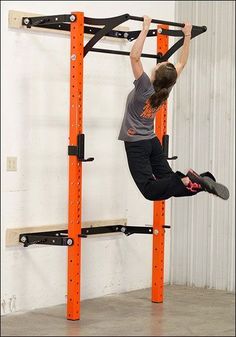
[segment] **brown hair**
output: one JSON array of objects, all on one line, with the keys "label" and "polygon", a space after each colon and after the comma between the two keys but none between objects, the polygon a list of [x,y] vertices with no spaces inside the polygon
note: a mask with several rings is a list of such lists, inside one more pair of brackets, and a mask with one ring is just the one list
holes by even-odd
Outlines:
[{"label": "brown hair", "polygon": [[150,98],[150,103],[152,108],[157,108],[167,99],[169,95],[170,89],[175,83],[177,78],[177,72],[173,64],[169,62],[159,66],[155,73],[155,79],[153,82],[153,84],[155,92]]}]

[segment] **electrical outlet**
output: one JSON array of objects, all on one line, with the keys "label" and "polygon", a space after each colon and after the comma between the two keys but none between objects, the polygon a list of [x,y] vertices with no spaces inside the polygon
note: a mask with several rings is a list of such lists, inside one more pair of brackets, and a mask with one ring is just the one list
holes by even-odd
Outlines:
[{"label": "electrical outlet", "polygon": [[7,157],[7,171],[17,171],[17,157]]}]

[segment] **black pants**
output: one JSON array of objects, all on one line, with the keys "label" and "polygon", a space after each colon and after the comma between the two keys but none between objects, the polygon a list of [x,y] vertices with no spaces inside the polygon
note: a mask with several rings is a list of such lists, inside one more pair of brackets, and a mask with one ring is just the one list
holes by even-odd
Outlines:
[{"label": "black pants", "polygon": [[185,175],[178,171],[174,173],[168,163],[164,156],[161,144],[157,137],[147,140],[132,142],[125,142],[125,147],[127,155],[128,163],[131,174],[137,186],[145,198],[149,200],[164,200],[173,196],[178,197],[191,196],[196,194],[198,192],[192,192],[186,188],[181,179]]}]

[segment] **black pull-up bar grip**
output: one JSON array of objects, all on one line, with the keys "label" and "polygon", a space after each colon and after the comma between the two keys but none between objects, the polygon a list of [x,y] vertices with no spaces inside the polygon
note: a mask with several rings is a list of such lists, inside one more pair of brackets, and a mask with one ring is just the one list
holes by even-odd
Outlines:
[{"label": "black pull-up bar grip", "polygon": [[[119,51],[106,49],[96,48],[91,48],[91,51],[94,52],[105,53],[117,55],[122,55],[129,56],[130,54],[130,52],[124,51]],[[142,53],[141,56],[142,57],[147,58],[160,59],[160,57],[159,55],[151,54]]]},{"label": "black pull-up bar grip", "polygon": [[[168,25],[173,26],[180,27],[182,28],[186,25],[183,23],[179,23],[167,21],[160,20],[154,19],[151,20],[152,23]],[[129,15],[129,19],[136,21],[142,21],[145,19],[142,17],[133,16]],[[193,24],[192,28],[195,29],[201,29],[203,32],[207,30],[207,27],[205,26],[199,27],[201,26],[194,26]]]}]

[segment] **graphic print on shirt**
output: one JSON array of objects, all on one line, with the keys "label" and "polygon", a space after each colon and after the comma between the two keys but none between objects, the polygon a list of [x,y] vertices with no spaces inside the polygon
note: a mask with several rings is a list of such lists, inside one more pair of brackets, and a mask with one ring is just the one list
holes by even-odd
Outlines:
[{"label": "graphic print on shirt", "polygon": [[133,128],[129,128],[127,132],[128,135],[131,136],[135,135],[136,133],[136,132]]},{"label": "graphic print on shirt", "polygon": [[152,108],[151,103],[150,105],[150,101],[149,98],[146,102],[144,107],[143,110],[142,114],[140,116],[147,119],[154,119],[157,109],[156,108]]}]

